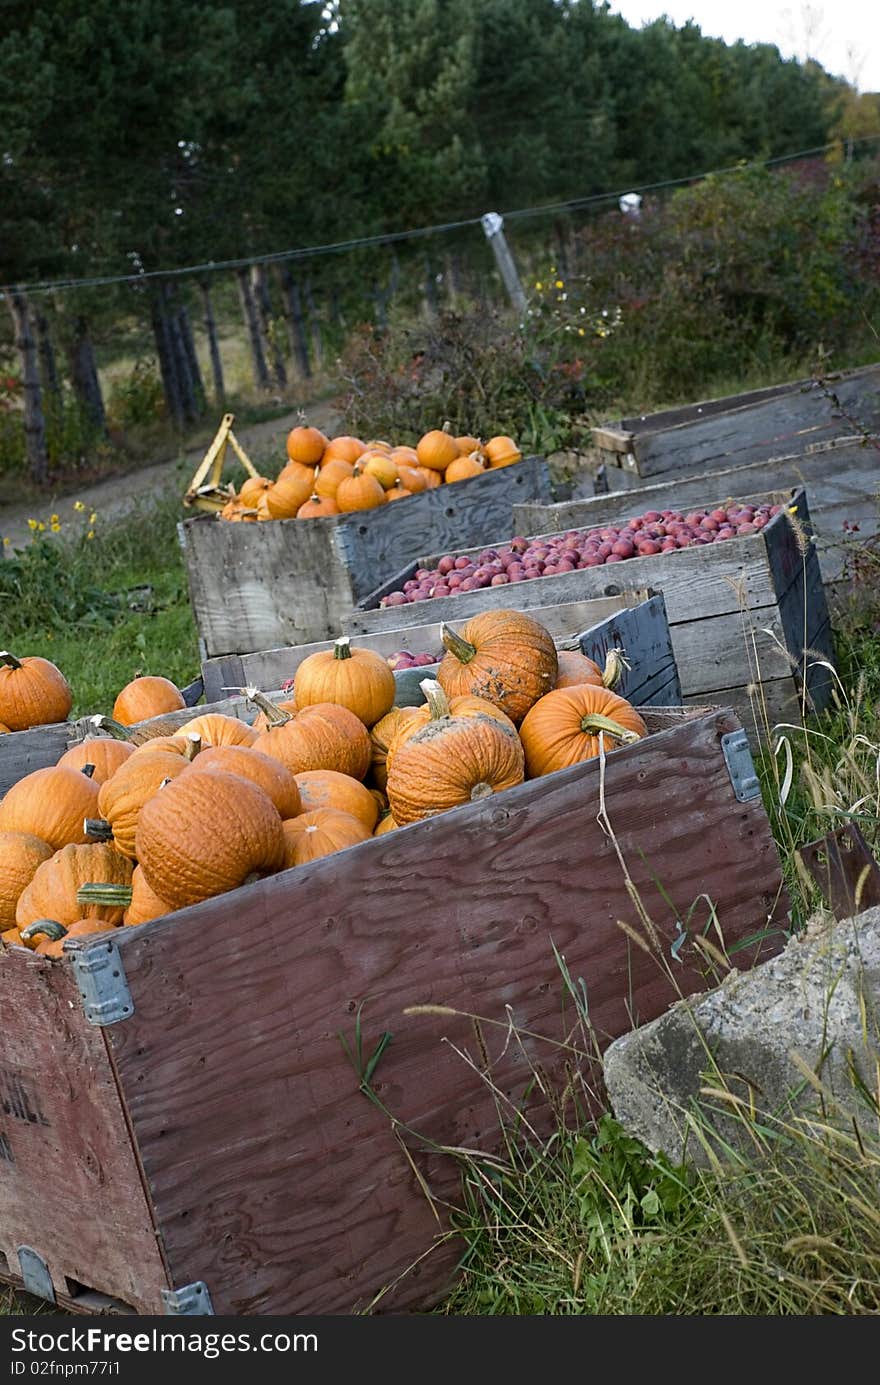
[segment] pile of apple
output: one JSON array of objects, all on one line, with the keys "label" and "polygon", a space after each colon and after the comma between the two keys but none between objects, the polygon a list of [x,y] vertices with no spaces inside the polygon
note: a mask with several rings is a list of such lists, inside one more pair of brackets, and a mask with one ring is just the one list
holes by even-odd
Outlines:
[{"label": "pile of apple", "polygon": [[446,555],[431,569],[419,568],[402,588],[383,597],[380,604],[386,608],[493,586],[499,586],[627,560],[757,534],[785,507],[780,504],[754,506],[733,501],[726,506],[683,513],[673,510],[651,510],[618,526],[614,525],[532,539],[514,537],[509,543],[484,550],[477,557]]},{"label": "pile of apple", "polygon": [[413,653],[408,650],[400,650],[387,657],[387,661],[392,670],[398,670],[416,667],[424,667],[433,665],[439,662],[442,657],[442,653],[433,654],[425,652]]}]

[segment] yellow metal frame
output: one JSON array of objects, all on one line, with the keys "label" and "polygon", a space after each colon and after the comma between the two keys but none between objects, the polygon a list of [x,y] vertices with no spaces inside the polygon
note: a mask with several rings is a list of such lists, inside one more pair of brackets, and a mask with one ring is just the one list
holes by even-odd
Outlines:
[{"label": "yellow metal frame", "polygon": [[228,412],[223,418],[217,432],[197,470],[183,499],[183,505],[211,511],[221,510],[236,493],[230,482],[224,487],[221,482],[227,446],[231,446],[236,456],[252,478],[260,475],[232,431],[234,415]]}]

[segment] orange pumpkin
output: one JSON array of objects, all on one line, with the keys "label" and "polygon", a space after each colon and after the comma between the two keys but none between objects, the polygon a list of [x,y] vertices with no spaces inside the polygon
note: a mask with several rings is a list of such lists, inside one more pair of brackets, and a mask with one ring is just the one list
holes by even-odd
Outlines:
[{"label": "orange pumpkin", "polygon": [[51,846],[31,834],[9,831],[0,832],[0,932],[14,928],[16,908],[20,895],[30,883],[39,866],[50,859],[54,854]]},{"label": "orange pumpkin", "polygon": [[459,455],[459,450],[454,439],[447,429],[429,431],[419,440],[416,450],[420,466],[439,473],[445,472],[447,468]]},{"label": "orange pumpkin", "polygon": [[482,446],[480,440],[470,435],[463,435],[455,438],[454,440],[461,456],[468,456],[474,453],[482,453]]},{"label": "orange pumpkin", "polygon": [[399,825],[395,820],[392,814],[388,811],[382,818],[378,825],[373,832],[373,836],[377,837],[391,831],[395,830]]},{"label": "orange pumpkin", "polygon": [[534,703],[555,686],[558,670],[558,657],[552,637],[542,625],[527,615],[511,610],[493,610],[474,616],[457,634],[444,624],[442,628],[442,640],[447,652],[439,666],[437,679],[449,698],[469,694],[483,698],[501,708],[517,726]]},{"label": "orange pumpkin", "polygon": [[294,717],[281,713],[262,695],[248,692],[273,724],[255,740],[255,748],[278,759],[295,774],[314,769],[331,769],[362,780],[370,764],[370,740],[365,726],[349,709],[330,703],[315,704],[298,711]]},{"label": "orange pumpkin", "polygon": [[122,923],[126,926],[135,926],[163,916],[173,911],[171,907],[154,892],[148,884],[140,866],[135,866],[132,877],[132,895],[131,902],[124,912]]},{"label": "orange pumpkin", "polygon": [[298,510],[296,517],[300,519],[305,519],[331,516],[339,513],[338,507],[332,497],[322,497],[315,492]]},{"label": "orange pumpkin", "polygon": [[420,473],[425,479],[427,489],[437,488],[443,483],[444,477],[440,472],[432,469],[420,466],[418,469]]},{"label": "orange pumpkin", "polygon": [[220,772],[200,772],[196,765],[146,802],[137,821],[136,854],[150,888],[176,910],[235,888],[253,879],[275,872],[284,865],[285,841],[279,814],[263,789],[237,775]]},{"label": "orange pumpkin", "polygon": [[386,492],[396,486],[399,478],[397,465],[390,456],[384,453],[365,454],[358,463],[364,473],[372,476],[377,480]]},{"label": "orange pumpkin", "polygon": [[371,775],[374,783],[383,790],[387,787],[387,768],[386,764],[388,749],[403,726],[410,723],[423,724],[423,719],[420,708],[412,707],[392,707],[390,711],[373,726],[370,733],[371,749]]},{"label": "orange pumpkin", "polygon": [[257,734],[254,729],[238,718],[218,713],[204,713],[190,721],[180,728],[177,734],[181,736],[195,735],[199,737],[203,747],[223,745],[254,745]]},{"label": "orange pumpkin", "polygon": [[318,428],[300,425],[293,428],[287,436],[286,449],[290,462],[313,467],[319,464],[322,459],[328,444],[328,439]]},{"label": "orange pumpkin", "polygon": [[101,787],[93,817],[98,817],[109,826],[117,850],[127,857],[136,859],[135,836],[139,816],[145,804],[160,791],[165,780],[174,779],[188,768],[188,761],[179,754],[158,751],[152,754],[135,754]]},{"label": "orange pumpkin", "polygon": [[371,838],[371,832],[359,820],[347,813],[328,808],[304,813],[299,817],[283,824],[286,850],[284,869],[300,866]]},{"label": "orange pumpkin", "polygon": [[[291,697],[271,704],[273,711],[287,713],[291,718],[297,714],[298,708],[295,698]],[[252,729],[258,735],[269,729],[270,725],[274,724],[264,711],[259,711],[253,723]]]},{"label": "orange pumpkin", "polygon": [[358,438],[348,435],[341,435],[330,440],[324,451],[320,464],[322,472],[331,461],[341,460],[352,465],[361,456],[365,449],[364,443]]},{"label": "orange pumpkin", "polygon": [[322,498],[336,500],[336,492],[341,481],[348,479],[352,476],[355,465],[340,458],[336,458],[325,464],[317,474],[314,489],[316,494]]},{"label": "orange pumpkin", "polygon": [[391,459],[398,467],[405,466],[411,468],[418,468],[418,454],[415,448],[407,446],[396,446],[391,450],[390,455]]},{"label": "orange pumpkin", "polygon": [[460,456],[450,463],[444,474],[444,481],[449,484],[484,474],[486,467],[484,461],[475,454]]},{"label": "orange pumpkin", "polygon": [[87,842],[83,824],[85,819],[96,815],[100,787],[84,773],[64,766],[55,766],[34,771],[13,785],[0,803],[0,831],[24,832],[43,840],[55,851],[69,844]]},{"label": "orange pumpkin", "polygon": [[466,694],[448,700],[440,686],[435,680],[426,679],[420,685],[427,700],[422,706],[410,710],[415,711],[415,716],[402,721],[390,740],[386,753],[386,778],[399,745],[409,738],[414,732],[429,723],[433,718],[444,715],[458,717],[487,715],[499,721],[513,735],[517,734],[513,721],[496,705],[484,699]]},{"label": "orange pumpkin", "polygon": [[261,498],[272,486],[272,480],[262,476],[248,477],[242,484],[237,498],[242,506],[251,507],[256,507]]},{"label": "orange pumpkin", "polygon": [[428,489],[429,482],[426,475],[420,468],[401,464],[398,469],[399,486],[411,494],[421,493]]},{"label": "orange pumpkin", "polygon": [[67,681],[54,663],[37,656],[27,656],[19,659],[7,651],[0,651],[0,722],[9,731],[20,731],[31,727],[66,721],[72,706],[72,693]]},{"label": "orange pumpkin", "polygon": [[157,736],[146,740],[135,746],[134,751],[136,755],[159,752],[170,753],[181,755],[188,761],[192,761],[201,749],[201,738],[197,735],[191,734],[184,735]]},{"label": "orange pumpkin", "polygon": [[69,748],[61,757],[57,764],[81,771],[88,764],[95,766],[91,779],[100,786],[134,753],[135,747],[131,742],[117,740],[111,737],[89,737]]},{"label": "orange pumpkin", "polygon": [[296,670],[295,689],[297,703],[302,708],[321,703],[332,703],[349,708],[368,728],[381,719],[393,706],[396,689],[394,674],[385,659],[374,651],[366,648],[352,648],[348,636],[336,639],[332,650],[316,652],[306,657]]},{"label": "orange pumpkin", "polygon": [[386,501],[390,502],[402,498],[408,498],[412,493],[403,487],[398,485],[393,487],[386,491]]},{"label": "orange pumpkin", "polygon": [[298,510],[310,497],[315,491],[316,477],[314,468],[293,461],[285,467],[272,487],[264,495],[266,509],[270,518],[275,519],[295,518]]},{"label": "orange pumpkin", "polygon": [[[58,959],[64,957],[64,942],[69,938],[74,939],[115,930],[115,925],[97,918],[88,918],[75,920],[62,934],[60,938],[50,935],[45,937],[35,949],[37,954]],[[39,931],[35,931],[33,937],[39,936]]]},{"label": "orange pumpkin", "polygon": [[604,687],[583,684],[552,691],[535,704],[522,722],[520,732],[529,778],[536,778],[590,759],[599,754],[601,732],[607,751],[635,741],[647,735],[645,723],[630,703]]},{"label": "orange pumpkin", "polygon": [[513,464],[521,460],[522,455],[513,439],[505,435],[499,435],[491,439],[485,444],[484,451],[488,459],[491,468],[497,468]]},{"label": "orange pumpkin", "polygon": [[336,493],[336,502],[341,514],[376,508],[386,502],[385,489],[375,477],[363,471],[359,463],[354,466],[351,477],[340,481]]},{"label": "orange pumpkin", "polygon": [[576,651],[558,651],[558,672],[556,688],[572,687],[585,683],[607,687],[613,690],[621,680],[624,671],[628,666],[623,652],[614,648],[608,653],[604,670],[599,667],[592,659]]},{"label": "orange pumpkin", "polygon": [[15,922],[20,931],[37,920],[51,918],[64,925],[69,925],[84,917],[98,918],[114,924],[122,921],[125,903],[81,905],[77,900],[77,892],[84,884],[96,884],[123,888],[123,893],[131,884],[133,864],[111,846],[103,843],[89,843],[78,845],[68,845],[39,866],[28,886],[23,890],[16,907]]},{"label": "orange pumpkin", "polygon": [[172,681],[162,676],[143,676],[133,680],[123,688],[116,698],[112,713],[113,719],[125,727],[170,712],[184,709],[186,704],[180,691]]},{"label": "orange pumpkin", "polygon": [[296,780],[290,770],[276,759],[252,747],[227,745],[208,748],[202,751],[189,772],[211,771],[237,774],[259,786],[269,797],[282,819],[295,817],[301,810],[300,794]]},{"label": "orange pumpkin", "polygon": [[364,784],[348,775],[329,770],[313,770],[299,773],[296,778],[302,805],[302,812],[308,812],[328,808],[349,814],[362,823],[371,832],[379,813],[379,804]]}]

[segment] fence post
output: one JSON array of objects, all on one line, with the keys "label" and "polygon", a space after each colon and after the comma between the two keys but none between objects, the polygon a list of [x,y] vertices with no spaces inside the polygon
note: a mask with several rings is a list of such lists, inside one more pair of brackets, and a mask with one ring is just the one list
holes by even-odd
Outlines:
[{"label": "fence post", "polygon": [[491,212],[481,216],[481,223],[485,234],[491,246],[507,293],[519,313],[524,314],[527,306],[527,300],[510,250],[503,229],[503,218],[499,213]]}]

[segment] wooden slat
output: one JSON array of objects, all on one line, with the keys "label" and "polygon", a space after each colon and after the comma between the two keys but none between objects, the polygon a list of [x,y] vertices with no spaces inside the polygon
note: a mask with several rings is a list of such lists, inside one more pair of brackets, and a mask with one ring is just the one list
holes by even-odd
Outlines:
[{"label": "wooden slat", "polygon": [[[608,426],[616,430],[627,430],[635,435],[693,422],[722,413],[749,406],[809,387],[812,381],[805,379],[800,379],[729,396],[724,396],[628,418]],[[838,380],[841,374],[837,373],[832,379]]]},{"label": "wooden slat", "polygon": [[[440,1205],[459,1197],[459,1167],[449,1156],[425,1154],[426,1142],[492,1150],[500,1141],[493,1094],[478,1074],[481,1061],[468,1011],[488,1018],[482,1029],[495,1083],[544,1128],[550,1123],[529,1065],[538,1061],[553,1085],[563,1080],[567,1053],[552,1043],[569,1035],[573,1016],[550,945],[555,944],[574,978],[584,977],[592,1022],[602,1041],[662,1012],[676,995],[661,966],[628,941],[617,919],[639,926],[613,846],[597,822],[599,766],[593,761],[364,844],[126,933],[119,941],[135,1014],[106,1031],[175,1284],[205,1280],[218,1314],[347,1313],[365,1306],[433,1244],[441,1230],[385,1115],[360,1092],[339,1036],[351,1042],[359,1015],[366,1059],[385,1030],[394,1035],[371,1080]],[[708,885],[729,943],[786,917],[779,861],[760,800],[737,804],[718,739],[737,722],[724,714],[658,720],[671,728],[607,758],[606,802],[617,842],[666,947]],[[381,1301],[386,1312],[422,1305],[445,1283],[458,1246],[451,1244],[428,1258]],[[673,969],[683,992],[706,987],[689,943]],[[429,1003],[455,1007],[457,1013],[407,1015],[407,1007]],[[508,1019],[544,1039],[509,1042]],[[476,1071],[455,1053],[455,1046],[475,1055]],[[706,924],[706,907],[696,904],[695,927]],[[755,953],[746,950],[733,960],[747,966]]]},{"label": "wooden slat", "polygon": [[54,765],[67,748],[73,732],[73,723],[65,722],[38,727],[23,731],[0,734],[0,797],[24,776],[36,770]]}]

